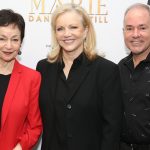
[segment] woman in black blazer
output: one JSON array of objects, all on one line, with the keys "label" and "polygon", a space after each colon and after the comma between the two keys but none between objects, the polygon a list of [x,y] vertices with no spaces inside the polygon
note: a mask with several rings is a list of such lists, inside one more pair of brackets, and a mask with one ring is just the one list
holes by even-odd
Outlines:
[{"label": "woman in black blazer", "polygon": [[41,73],[42,77],[40,96],[40,106],[43,123],[42,150],[116,150],[118,145],[119,137],[121,114],[121,104],[120,79],[117,65],[97,55],[94,50],[95,46],[95,33],[90,18],[83,8],[74,4],[64,4],[57,8],[53,14],[51,22],[52,26],[52,46],[53,48],[47,59],[39,61],[37,65],[37,70]]}]

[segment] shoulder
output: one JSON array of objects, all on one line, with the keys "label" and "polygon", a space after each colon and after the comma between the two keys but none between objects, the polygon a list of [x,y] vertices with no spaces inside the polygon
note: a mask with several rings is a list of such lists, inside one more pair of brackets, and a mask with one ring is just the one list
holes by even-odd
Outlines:
[{"label": "shoulder", "polygon": [[94,63],[98,65],[97,66],[104,69],[105,70],[107,70],[112,68],[116,68],[119,66],[113,62],[112,61],[100,56],[99,56],[95,59]]},{"label": "shoulder", "polygon": [[96,78],[98,82],[99,83],[103,85],[109,82],[110,80],[113,84],[114,81],[118,82],[120,77],[119,68],[119,66],[110,60],[107,59],[100,56],[98,56],[93,63],[93,67],[95,71],[92,71],[96,73]]},{"label": "shoulder", "polygon": [[48,60],[47,59],[47,58],[43,59],[42,58],[39,62],[38,60],[37,66],[44,66],[49,64]]},{"label": "shoulder", "polygon": [[111,78],[112,76],[119,75],[119,69],[118,65],[111,61],[107,59],[100,56],[98,56],[93,62],[91,66],[92,71],[93,70],[92,72],[95,72],[97,74],[98,78],[102,78],[106,79],[107,78]]},{"label": "shoulder", "polygon": [[113,62],[112,61],[100,56],[98,56],[93,63],[93,67],[95,71],[98,76],[98,78],[100,78],[101,80],[101,78],[105,80],[108,79],[112,78],[113,80],[113,77],[118,76],[119,76],[119,66]]},{"label": "shoulder", "polygon": [[31,78],[39,80],[41,77],[40,73],[37,71],[31,68],[19,63],[18,66],[20,69],[19,69],[24,77],[29,78]]},{"label": "shoulder", "polygon": [[57,62],[51,63],[46,59],[44,59],[40,60],[37,64],[36,69],[39,73],[40,71],[41,76],[45,76],[44,77],[46,76],[47,78],[50,72],[51,75],[52,72],[56,72],[58,63]]},{"label": "shoulder", "polygon": [[56,63],[50,63],[47,58],[41,60],[37,63],[36,70],[40,71],[44,70],[48,70],[46,69],[51,66],[54,66],[52,65]]},{"label": "shoulder", "polygon": [[129,60],[131,56],[129,56],[131,55],[127,56],[120,60],[118,64],[120,66]]}]

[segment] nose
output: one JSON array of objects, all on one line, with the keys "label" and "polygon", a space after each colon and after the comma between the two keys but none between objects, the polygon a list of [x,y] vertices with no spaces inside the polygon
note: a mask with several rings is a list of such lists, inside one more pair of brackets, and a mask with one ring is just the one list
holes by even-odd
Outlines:
[{"label": "nose", "polygon": [[71,34],[70,30],[66,28],[64,32],[64,36],[67,37],[71,35]]},{"label": "nose", "polygon": [[11,49],[12,45],[12,42],[9,40],[7,40],[5,44],[5,46],[7,49]]},{"label": "nose", "polygon": [[137,28],[136,27],[133,31],[133,37],[135,37],[135,38],[140,36],[140,30]]}]

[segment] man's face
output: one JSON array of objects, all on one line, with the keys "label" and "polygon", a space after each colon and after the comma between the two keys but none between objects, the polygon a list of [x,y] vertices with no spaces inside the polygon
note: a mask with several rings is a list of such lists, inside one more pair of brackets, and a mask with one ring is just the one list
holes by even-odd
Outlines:
[{"label": "man's face", "polygon": [[144,8],[139,7],[135,8],[134,8],[128,11],[124,19],[124,40],[127,47],[131,51],[133,55],[139,55],[141,54],[147,56],[147,55],[150,51],[150,15],[148,11]]}]

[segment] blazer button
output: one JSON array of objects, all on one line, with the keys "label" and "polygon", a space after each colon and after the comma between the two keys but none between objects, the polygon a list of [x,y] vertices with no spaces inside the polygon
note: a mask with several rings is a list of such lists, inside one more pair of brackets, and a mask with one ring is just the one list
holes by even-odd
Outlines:
[{"label": "blazer button", "polygon": [[70,109],[71,109],[71,104],[67,104],[67,108]]}]

